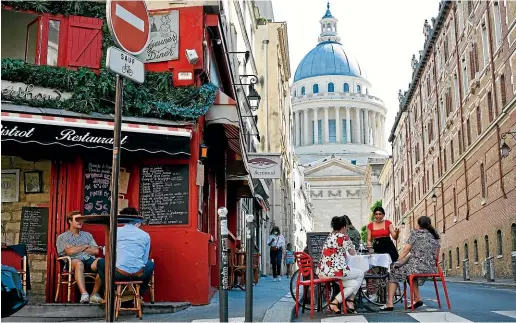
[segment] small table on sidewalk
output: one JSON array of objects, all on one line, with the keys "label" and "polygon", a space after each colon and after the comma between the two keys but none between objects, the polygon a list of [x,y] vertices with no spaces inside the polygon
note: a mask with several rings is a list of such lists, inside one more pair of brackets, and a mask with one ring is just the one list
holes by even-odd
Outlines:
[{"label": "small table on sidewalk", "polygon": [[356,256],[349,255],[345,258],[347,263],[350,268],[358,269],[364,272],[364,273],[373,267],[382,267],[387,268],[389,271],[392,261],[389,254],[372,254],[370,255],[354,255]]}]

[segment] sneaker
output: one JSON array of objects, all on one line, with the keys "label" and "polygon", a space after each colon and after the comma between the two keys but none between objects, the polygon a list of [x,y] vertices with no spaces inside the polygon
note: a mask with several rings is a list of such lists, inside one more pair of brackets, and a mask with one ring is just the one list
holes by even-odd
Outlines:
[{"label": "sneaker", "polygon": [[274,278],[273,281],[276,282],[278,281],[277,278]]},{"label": "sneaker", "polygon": [[104,301],[100,296],[99,294],[93,294],[95,295],[91,295],[90,300],[89,299],[90,303],[92,303],[100,304],[104,303]]},{"label": "sneaker", "polygon": [[86,294],[82,294],[80,299],[80,303],[82,303],[80,304],[89,303],[90,299],[90,297],[88,293],[84,293]]},{"label": "sneaker", "polygon": [[281,277],[280,278],[279,276],[278,281],[281,282]]}]

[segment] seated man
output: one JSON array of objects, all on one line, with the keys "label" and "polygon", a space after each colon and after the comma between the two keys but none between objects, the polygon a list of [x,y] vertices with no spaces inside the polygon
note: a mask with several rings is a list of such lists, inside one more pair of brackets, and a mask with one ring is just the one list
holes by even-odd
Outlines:
[{"label": "seated man", "polygon": [[[69,230],[58,236],[56,244],[58,256],[70,256],[72,264],[68,264],[70,272],[74,271],[75,280],[81,293],[80,303],[88,303],[90,299],[85,287],[84,272],[97,272],[98,260],[94,257],[99,254],[99,248],[90,233],[81,231],[82,226],[82,222],[77,222],[76,218],[82,214],[78,211],[73,211],[66,217],[69,224]],[[94,292],[98,291],[101,286],[101,281],[97,275],[94,288]]]},{"label": "seated man", "polygon": [[[154,263],[149,260],[150,246],[150,237],[148,233],[140,229],[141,221],[137,221],[139,222],[127,224],[117,229],[117,238],[116,271],[114,275],[115,281],[130,281],[141,280],[143,283],[140,288],[140,296],[148,289],[154,268]],[[99,259],[98,270],[103,286],[105,283],[105,264],[104,259]],[[120,211],[120,215],[138,215],[138,211],[134,208],[125,208]]]}]

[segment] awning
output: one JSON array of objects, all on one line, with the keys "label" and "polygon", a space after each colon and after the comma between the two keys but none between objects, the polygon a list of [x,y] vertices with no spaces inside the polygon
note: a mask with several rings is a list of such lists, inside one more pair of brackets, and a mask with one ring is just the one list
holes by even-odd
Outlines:
[{"label": "awning", "polygon": [[236,102],[231,98],[221,91],[219,91],[217,95],[213,106],[211,106],[205,116],[206,123],[207,127],[211,124],[220,124],[224,125],[226,135],[230,149],[242,156],[240,145],[240,128]]},{"label": "awning", "polygon": [[[1,127],[1,143],[37,144],[47,146],[81,147],[83,148],[113,150],[113,122],[92,119],[18,113],[2,112]],[[185,128],[161,126],[149,124],[122,123],[122,134],[121,139],[122,149],[131,152],[145,152],[155,154],[178,155],[190,155],[190,147],[191,130]]]}]

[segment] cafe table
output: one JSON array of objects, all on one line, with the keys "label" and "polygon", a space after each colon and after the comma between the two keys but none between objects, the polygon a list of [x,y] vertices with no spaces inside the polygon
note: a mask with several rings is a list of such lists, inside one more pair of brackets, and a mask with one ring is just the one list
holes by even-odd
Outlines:
[{"label": "cafe table", "polygon": [[383,267],[389,270],[392,262],[391,258],[389,254],[368,254],[366,255],[348,255],[346,258],[347,265],[351,268],[358,269],[366,273],[370,268],[375,267]]}]

